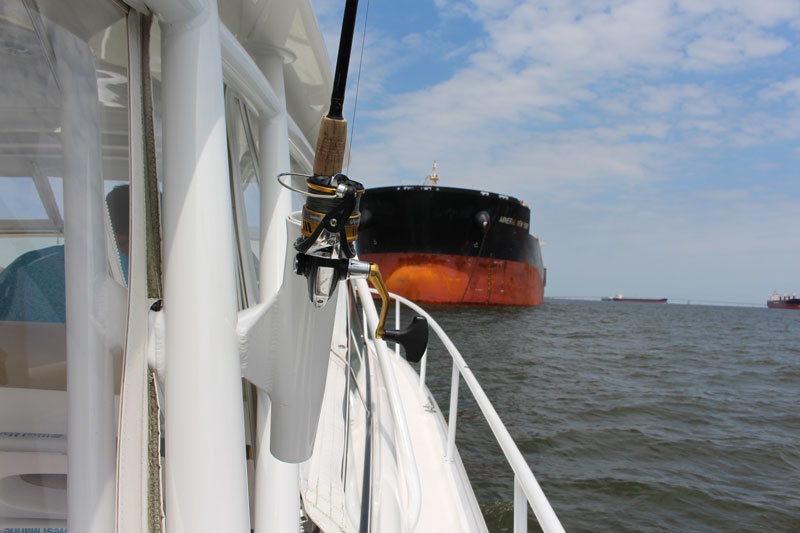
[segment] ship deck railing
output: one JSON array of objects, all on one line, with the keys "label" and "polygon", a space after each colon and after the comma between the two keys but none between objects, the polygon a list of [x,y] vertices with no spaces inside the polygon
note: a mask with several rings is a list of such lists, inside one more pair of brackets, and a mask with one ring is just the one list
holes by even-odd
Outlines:
[{"label": "ship deck railing", "polygon": [[[564,529],[525,459],[477,379],[474,375],[456,346],[433,317],[413,302],[395,293],[389,293],[391,298],[395,303],[395,327],[399,329],[401,321],[401,304],[427,319],[429,327],[437,336],[445,347],[453,362],[451,378],[449,411],[447,421],[448,434],[447,439],[446,457],[449,461],[454,459],[459,386],[462,377],[466,384],[502,451],[514,475],[514,492],[513,496],[514,516],[514,533],[523,533],[527,531],[528,505],[532,509],[537,520],[544,533],[563,533]],[[427,349],[420,362],[419,373],[419,386],[424,390],[428,355]],[[395,351],[399,356],[399,345],[396,345]],[[377,294],[376,289],[370,289],[370,293]]]}]

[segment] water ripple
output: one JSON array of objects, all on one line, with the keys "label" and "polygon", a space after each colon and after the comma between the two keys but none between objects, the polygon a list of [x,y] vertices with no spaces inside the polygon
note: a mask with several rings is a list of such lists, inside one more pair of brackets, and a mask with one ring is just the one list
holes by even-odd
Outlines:
[{"label": "water ripple", "polygon": [[[782,531],[800,532],[800,313],[760,309],[548,300],[532,309],[440,308],[429,310],[452,336],[514,437],[568,531]],[[458,444],[491,531],[513,531],[513,477],[474,402],[462,388],[459,404]],[[451,365],[438,341],[431,341],[427,382],[446,414]],[[530,530],[537,530],[530,512]]]}]

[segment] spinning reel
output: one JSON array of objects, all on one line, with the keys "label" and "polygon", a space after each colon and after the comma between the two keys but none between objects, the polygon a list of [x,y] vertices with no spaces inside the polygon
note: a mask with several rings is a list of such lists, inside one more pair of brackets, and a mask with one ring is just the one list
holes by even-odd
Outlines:
[{"label": "spinning reel", "polygon": [[[282,173],[277,178],[281,185],[306,197],[302,212],[301,235],[293,245],[298,253],[295,258],[294,272],[307,278],[310,301],[318,308],[325,306],[335,290],[339,281],[350,279],[368,279],[377,290],[382,302],[375,338],[398,342],[405,348],[406,358],[415,363],[420,360],[427,346],[428,336],[427,320],[421,316],[415,316],[408,327],[400,330],[384,329],[388,311],[389,295],[377,265],[356,259],[353,244],[357,237],[360,218],[360,199],[364,192],[364,186],[340,173],[332,176],[309,175],[294,173]],[[284,177],[294,177],[305,178],[306,190],[294,187]]]},{"label": "spinning reel", "polygon": [[[395,341],[405,347],[407,360],[415,362],[420,360],[427,346],[428,334],[427,320],[417,315],[409,327],[402,330],[385,330],[385,323],[388,310],[389,296],[377,265],[355,259],[353,244],[357,237],[360,218],[359,204],[365,188],[341,173],[347,141],[347,123],[342,113],[358,0],[347,0],[345,8],[329,111],[321,120],[316,146],[313,174],[283,173],[278,176],[280,185],[307,197],[302,213],[301,237],[294,243],[297,253],[293,270],[308,279],[308,296],[315,307],[323,308],[334,292],[339,281],[349,279],[368,279],[380,294],[382,305],[375,338]],[[281,179],[285,177],[305,178],[305,188],[296,188]]]}]

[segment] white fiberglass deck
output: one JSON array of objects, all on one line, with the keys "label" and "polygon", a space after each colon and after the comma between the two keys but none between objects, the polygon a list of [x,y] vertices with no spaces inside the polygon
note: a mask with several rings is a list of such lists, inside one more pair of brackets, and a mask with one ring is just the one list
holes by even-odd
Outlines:
[{"label": "white fiberglass deck", "polygon": [[[347,329],[336,327],[330,355],[324,400],[312,458],[301,468],[301,489],[307,515],[324,531],[438,532],[442,531],[481,532],[487,530],[465,472],[456,451],[452,460],[446,459],[447,427],[431,394],[419,385],[419,377],[410,365],[382,342],[369,342],[368,356],[365,360],[363,337],[357,336],[358,324],[354,324],[348,344],[343,334]],[[408,428],[409,451],[403,449],[402,428]],[[343,296],[338,303],[342,312],[347,299]],[[392,382],[396,388],[396,395],[390,391]]]},{"label": "white fiberglass deck", "polygon": [[459,531],[463,532],[488,531],[457,451],[452,460],[446,458],[447,429],[438,406],[428,390],[420,388],[418,375],[411,366],[392,351],[388,351],[396,376],[408,425],[412,428],[411,437],[422,489],[422,505],[419,523],[415,532]]},{"label": "white fiberglass deck", "polygon": [[[459,383],[463,379],[503,452],[514,475],[514,490],[513,497],[515,533],[524,533],[527,529],[528,506],[531,507],[544,533],[563,533],[564,529],[531,470],[490,401],[457,348],[435,320],[420,307],[407,299],[398,295],[390,293],[390,297],[395,301],[396,324],[398,328],[401,321],[400,308],[401,303],[416,313],[426,318],[430,329],[444,345],[452,361],[452,373],[448,421],[444,430],[447,434],[446,456],[460,467],[454,471],[459,473],[465,481],[464,486],[471,487],[461,464],[455,441]],[[418,390],[425,390],[430,399],[429,393],[424,386],[427,362],[427,351],[421,360]],[[400,372],[392,371],[392,375],[404,374],[412,386],[406,390],[413,390],[415,373],[407,363]],[[363,301],[368,308],[368,288],[362,284],[359,289]],[[374,313],[368,313],[371,327],[376,323],[377,317]],[[383,343],[376,343],[379,352],[388,352]],[[403,402],[404,410],[409,411],[406,394]],[[393,358],[386,356],[387,360],[399,362],[399,354]],[[441,424],[444,429],[444,420],[438,416]],[[399,364],[393,363],[390,367],[395,368]],[[430,404],[435,405],[431,398]]]}]

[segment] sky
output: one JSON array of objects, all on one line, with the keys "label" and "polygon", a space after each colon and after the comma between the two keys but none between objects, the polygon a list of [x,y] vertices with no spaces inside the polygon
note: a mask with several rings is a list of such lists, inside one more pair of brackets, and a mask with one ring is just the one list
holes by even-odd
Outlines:
[{"label": "sky", "polygon": [[[667,297],[674,302],[719,302],[763,304],[771,292],[800,292],[800,4],[795,0],[532,0],[418,0],[399,2],[361,0],[351,63],[345,116],[353,127],[349,176],[369,186],[421,183],[437,160],[442,185],[476,188],[515,196],[532,206],[532,232],[542,240],[547,277],[545,296],[594,298],[619,293],[632,297]],[[331,59],[335,63],[344,0],[312,0]]]}]

